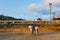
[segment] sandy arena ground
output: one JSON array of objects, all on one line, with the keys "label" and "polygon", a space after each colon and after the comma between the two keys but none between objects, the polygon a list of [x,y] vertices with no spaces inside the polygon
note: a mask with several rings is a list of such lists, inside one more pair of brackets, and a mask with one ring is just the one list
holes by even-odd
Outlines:
[{"label": "sandy arena ground", "polygon": [[59,31],[57,32],[46,32],[42,33],[42,32],[38,34],[32,34],[32,35],[29,33],[23,33],[17,32],[19,33],[14,32],[10,33],[12,32],[8,33],[0,33],[0,40],[60,40],[60,32]]}]

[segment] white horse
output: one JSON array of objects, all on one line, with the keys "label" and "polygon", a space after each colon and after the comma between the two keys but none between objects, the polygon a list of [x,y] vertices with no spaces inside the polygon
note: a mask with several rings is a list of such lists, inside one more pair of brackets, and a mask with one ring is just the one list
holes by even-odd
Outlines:
[{"label": "white horse", "polygon": [[31,34],[32,32],[32,26],[29,26],[29,30]]},{"label": "white horse", "polygon": [[36,34],[38,34],[38,26],[36,26],[35,29]]},{"label": "white horse", "polygon": [[[38,34],[38,26],[36,26],[35,29],[35,33]],[[32,30],[32,26],[29,26],[30,33],[34,32]]]}]

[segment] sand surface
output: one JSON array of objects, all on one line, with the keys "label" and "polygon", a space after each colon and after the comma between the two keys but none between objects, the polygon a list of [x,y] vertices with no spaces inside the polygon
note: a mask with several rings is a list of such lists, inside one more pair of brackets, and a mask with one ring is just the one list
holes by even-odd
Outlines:
[{"label": "sand surface", "polygon": [[60,40],[60,32],[59,31],[57,32],[43,32],[42,34],[42,32],[38,34],[33,34],[31,35],[30,33],[26,33],[14,32],[10,33],[12,32],[6,33],[0,33],[0,40]]}]

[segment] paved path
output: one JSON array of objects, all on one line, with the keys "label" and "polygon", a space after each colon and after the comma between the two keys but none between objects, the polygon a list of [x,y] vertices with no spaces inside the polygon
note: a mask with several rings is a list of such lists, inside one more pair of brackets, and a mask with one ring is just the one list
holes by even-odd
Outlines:
[{"label": "paved path", "polygon": [[60,32],[50,32],[46,33],[41,33],[36,35],[36,34],[31,35],[28,33],[0,33],[0,40],[60,40]]}]

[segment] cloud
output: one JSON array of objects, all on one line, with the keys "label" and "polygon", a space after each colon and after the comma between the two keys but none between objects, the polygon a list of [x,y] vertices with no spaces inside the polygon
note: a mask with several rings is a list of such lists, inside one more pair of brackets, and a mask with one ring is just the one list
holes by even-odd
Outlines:
[{"label": "cloud", "polygon": [[60,11],[55,11],[55,16],[54,14],[55,18],[60,18]]},{"label": "cloud", "polygon": [[54,6],[60,7],[60,0],[54,0],[53,3]]},{"label": "cloud", "polygon": [[28,10],[31,12],[38,12],[38,13],[43,10],[49,10],[49,5],[47,0],[43,3],[33,3],[28,5]]},{"label": "cloud", "polygon": [[60,7],[60,0],[50,0],[52,1],[48,0],[45,0],[45,4],[48,5],[49,5],[50,1],[54,7]]},{"label": "cloud", "polygon": [[[39,14],[40,16],[41,14],[41,17],[44,21],[45,19],[48,20],[49,16],[49,6],[48,8],[45,4],[37,3],[33,3],[29,5],[28,4],[28,9],[30,12],[34,12]],[[46,16],[46,17],[45,18],[45,16]]]},{"label": "cloud", "polygon": [[49,6],[49,3],[52,2],[52,11],[56,12],[55,13],[55,16],[54,14],[55,18],[60,18],[60,0],[54,0],[48,1],[50,0],[45,0],[45,5]]},{"label": "cloud", "polygon": [[[40,3],[33,3],[29,5],[28,6],[28,10],[31,12],[42,13],[42,17],[44,18],[41,19],[46,19],[50,18],[50,10],[49,3],[52,2],[52,13],[55,12],[55,17],[60,17],[60,9],[59,11],[60,7],[60,0],[50,0],[52,1],[48,0],[44,0],[44,2]],[[47,15],[48,15],[48,16],[47,17]],[[53,16],[53,15],[52,14],[52,16]],[[45,18],[45,16],[46,16],[46,17]]]},{"label": "cloud", "polygon": [[[29,5],[28,6],[28,10],[32,12],[40,11],[46,9],[44,10],[49,10],[49,3],[52,2],[52,8],[54,9],[55,7],[59,7],[60,9],[60,0],[50,0],[52,1],[48,0],[44,0],[44,2],[42,3],[33,3]],[[52,11],[53,11],[53,10],[52,10]]]},{"label": "cloud", "polygon": [[28,10],[31,11],[35,11],[36,9],[35,5],[36,6],[35,4],[31,4],[28,6]]},{"label": "cloud", "polygon": [[43,15],[41,19],[44,20],[50,20],[50,15]]},{"label": "cloud", "polygon": [[38,11],[42,9],[42,6],[38,3],[39,4],[33,3],[29,5],[28,4],[28,9],[30,12],[34,12]]}]

